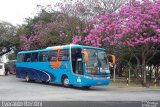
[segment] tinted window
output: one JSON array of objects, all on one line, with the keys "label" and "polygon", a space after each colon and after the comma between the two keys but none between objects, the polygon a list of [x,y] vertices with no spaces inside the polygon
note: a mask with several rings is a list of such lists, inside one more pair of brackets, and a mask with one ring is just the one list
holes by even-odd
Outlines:
[{"label": "tinted window", "polygon": [[83,51],[79,48],[72,48],[71,50],[72,64],[73,72],[78,74],[82,74],[82,70],[81,71],[80,66],[82,68],[82,64],[80,63],[83,63],[78,60],[82,60],[82,55],[81,51]]},{"label": "tinted window", "polygon": [[26,53],[24,56],[24,62],[30,62],[31,60],[31,53]]},{"label": "tinted window", "polygon": [[38,52],[34,53],[32,53],[31,60],[33,62],[37,62],[38,60]]},{"label": "tinted window", "polygon": [[2,67],[4,66],[0,65],[0,69],[4,68]]},{"label": "tinted window", "polygon": [[57,61],[57,52],[59,51],[55,50],[53,50],[50,52],[49,61]]},{"label": "tinted window", "polygon": [[23,62],[23,54],[19,54],[18,57],[18,62]]},{"label": "tinted window", "polygon": [[69,60],[69,49],[64,49],[66,50],[60,50],[60,52],[58,58],[59,61],[65,61]]},{"label": "tinted window", "polygon": [[48,52],[40,52],[39,55],[39,61],[42,62],[48,61]]},{"label": "tinted window", "polygon": [[73,48],[71,49],[72,61],[76,61],[78,58],[82,58],[82,56],[81,49],[79,48]]}]

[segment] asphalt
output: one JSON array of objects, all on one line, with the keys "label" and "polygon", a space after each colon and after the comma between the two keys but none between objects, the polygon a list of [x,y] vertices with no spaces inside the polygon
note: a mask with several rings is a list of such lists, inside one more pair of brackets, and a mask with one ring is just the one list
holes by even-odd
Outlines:
[{"label": "asphalt", "polygon": [[[10,75],[12,76],[0,76],[0,101],[42,101],[43,105],[43,106],[48,107],[54,106],[59,107],[63,106],[68,107],[76,106],[77,107],[89,107],[97,107],[97,106],[101,107],[105,106],[106,107],[124,107],[128,105],[131,107],[142,107],[147,102],[152,103],[156,103],[156,106],[153,107],[159,107],[160,101],[160,89],[158,88],[119,88],[107,86],[95,87],[91,87],[90,89],[86,90],[77,87],[67,88],[62,87],[61,85],[51,84],[33,83],[28,83],[21,79],[16,78],[14,75]],[[3,107],[4,105],[6,103],[3,103]]]}]

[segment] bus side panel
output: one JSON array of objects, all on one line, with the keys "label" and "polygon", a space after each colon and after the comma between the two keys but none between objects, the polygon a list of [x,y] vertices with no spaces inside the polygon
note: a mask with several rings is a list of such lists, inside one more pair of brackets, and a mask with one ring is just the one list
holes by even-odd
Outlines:
[{"label": "bus side panel", "polygon": [[69,78],[71,84],[73,84],[74,81],[72,81],[74,76],[73,75],[71,71],[71,66],[69,61],[62,61],[62,63],[60,67],[56,69],[53,68],[50,64],[50,62],[30,62],[24,63],[26,62],[16,63],[16,68],[17,72],[16,74],[18,78],[25,78],[25,77],[28,72],[29,78],[33,80],[46,81],[55,82],[53,83],[61,84],[62,76],[65,75]]},{"label": "bus side panel", "polygon": [[26,73],[22,68],[18,67],[16,67],[16,77],[19,78],[25,78],[26,74]]},{"label": "bus side panel", "polygon": [[71,71],[70,62],[68,61],[62,61],[61,66],[60,67],[55,69],[56,68],[54,68],[50,65],[48,69],[49,69],[49,72],[53,74],[55,77],[55,81],[53,81],[54,83],[61,84],[62,80],[62,76],[65,75],[70,79],[71,77]]},{"label": "bus side panel", "polygon": [[16,65],[16,69],[17,71],[16,76],[19,78],[25,78],[27,74],[28,76],[29,74],[29,78],[32,80],[45,81],[53,81],[54,79],[54,75],[45,69],[47,64],[43,64],[45,63],[43,61],[42,64],[41,64],[37,62],[35,63],[17,63]]},{"label": "bus side panel", "polygon": [[25,78],[27,74],[28,76],[29,74],[29,78],[32,80],[47,81],[53,81],[54,80],[54,76],[46,71],[44,71],[36,69],[24,67],[18,67],[17,69],[17,73],[16,73],[18,78]]}]

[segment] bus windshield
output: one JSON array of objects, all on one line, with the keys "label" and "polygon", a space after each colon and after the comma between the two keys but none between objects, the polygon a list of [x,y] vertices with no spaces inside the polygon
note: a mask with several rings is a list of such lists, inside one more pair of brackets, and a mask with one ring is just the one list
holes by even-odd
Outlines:
[{"label": "bus windshield", "polygon": [[86,61],[86,72],[91,74],[98,75],[103,75],[107,74],[109,68],[108,64],[108,60],[106,54],[103,50],[91,49],[86,49],[88,53],[89,59],[87,63]]}]

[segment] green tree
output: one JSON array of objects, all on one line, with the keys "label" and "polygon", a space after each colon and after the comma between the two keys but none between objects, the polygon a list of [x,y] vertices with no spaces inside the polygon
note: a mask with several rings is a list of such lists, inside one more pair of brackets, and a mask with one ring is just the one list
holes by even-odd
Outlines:
[{"label": "green tree", "polygon": [[16,34],[17,28],[11,24],[7,22],[0,22],[0,57],[5,54],[11,51],[17,50],[16,49],[16,45],[18,45],[18,38]]},{"label": "green tree", "polygon": [[15,53],[11,53],[7,54],[7,58],[10,60],[15,60],[16,58],[16,53],[14,52]]},{"label": "green tree", "polygon": [[21,41],[23,42],[22,47],[24,50],[33,49],[46,48],[44,47],[59,45],[70,44],[72,40],[74,34],[76,34],[77,26],[84,27],[85,27],[85,23],[82,22],[82,21],[75,17],[69,16],[65,14],[58,12],[54,12],[56,11],[49,12],[43,9],[42,10],[38,16],[33,19],[29,19],[27,23],[27,25],[24,25],[21,32]]}]

